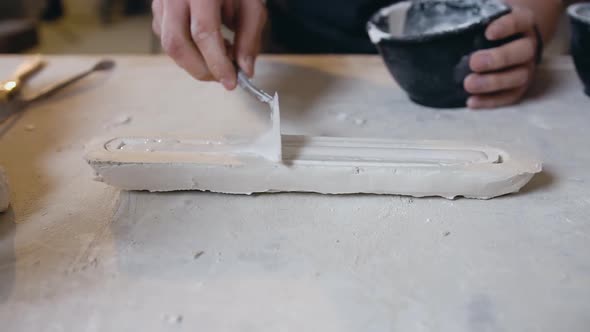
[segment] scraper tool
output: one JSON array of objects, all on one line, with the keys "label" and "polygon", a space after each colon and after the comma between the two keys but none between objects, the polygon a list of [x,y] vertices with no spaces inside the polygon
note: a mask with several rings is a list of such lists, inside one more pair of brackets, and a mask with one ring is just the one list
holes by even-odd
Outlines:
[{"label": "scraper tool", "polygon": [[280,113],[278,92],[272,96],[264,91],[256,87],[246,74],[241,69],[237,68],[238,85],[260,101],[260,102],[268,104],[270,107],[271,130],[259,137],[252,145],[255,150],[265,158],[275,162],[278,162],[282,160],[282,146],[280,124]]}]

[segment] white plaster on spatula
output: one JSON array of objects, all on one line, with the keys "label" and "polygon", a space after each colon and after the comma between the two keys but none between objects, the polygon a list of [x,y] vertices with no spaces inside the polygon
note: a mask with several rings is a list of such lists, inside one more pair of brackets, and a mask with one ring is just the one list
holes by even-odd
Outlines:
[{"label": "white plaster on spatula", "polygon": [[328,194],[372,193],[409,195],[418,197],[437,196],[452,198],[459,196],[486,199],[518,191],[537,173],[541,171],[540,163],[515,152],[480,145],[457,142],[427,141],[407,141],[374,139],[282,136],[282,163],[273,162],[258,155],[244,153],[243,147],[245,143],[236,141],[210,142],[201,140],[146,138],[118,138],[100,141],[90,147],[86,158],[103,182],[123,189],[158,191],[197,190],[238,194],[248,194],[260,192],[314,192]]},{"label": "white plaster on spatula", "polygon": [[281,129],[280,120],[279,98],[276,92],[269,104],[271,109],[270,119],[271,125],[269,130],[261,135],[254,141],[250,144],[243,145],[240,149],[241,152],[251,154],[258,155],[275,162],[281,161],[282,157]]},{"label": "white plaster on spatula", "polygon": [[5,174],[3,169],[0,166],[0,213],[5,211],[8,207],[10,203],[9,191],[8,182]]}]

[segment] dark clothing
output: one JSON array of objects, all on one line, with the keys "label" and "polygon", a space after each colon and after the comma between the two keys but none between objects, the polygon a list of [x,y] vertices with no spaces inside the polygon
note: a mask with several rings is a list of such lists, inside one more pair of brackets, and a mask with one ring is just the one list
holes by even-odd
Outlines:
[{"label": "dark clothing", "polygon": [[63,0],[47,0],[45,9],[42,15],[42,20],[50,22],[55,21],[63,17],[64,13],[64,7],[62,1]]},{"label": "dark clothing", "polygon": [[5,19],[22,18],[26,16],[26,11],[24,5],[19,1],[12,1],[0,0],[0,19]]},{"label": "dark clothing", "polygon": [[366,30],[366,24],[372,14],[381,8],[397,1],[393,0],[268,0],[267,3],[271,25],[271,43],[275,46],[275,50],[293,53],[375,53],[376,49],[369,40]]}]

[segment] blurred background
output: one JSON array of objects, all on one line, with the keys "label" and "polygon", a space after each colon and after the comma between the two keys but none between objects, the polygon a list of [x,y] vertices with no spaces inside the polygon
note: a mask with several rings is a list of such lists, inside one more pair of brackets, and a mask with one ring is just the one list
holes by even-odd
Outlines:
[{"label": "blurred background", "polygon": [[[159,42],[151,33],[151,0],[0,0],[0,53],[84,54],[155,54],[160,52]],[[557,36],[545,52],[551,54],[567,53],[569,36],[567,23],[564,16]]]},{"label": "blurred background", "polygon": [[153,36],[151,30],[151,0],[0,0],[0,53],[19,53],[70,54],[94,54],[117,53],[147,54],[159,51],[159,43]]}]

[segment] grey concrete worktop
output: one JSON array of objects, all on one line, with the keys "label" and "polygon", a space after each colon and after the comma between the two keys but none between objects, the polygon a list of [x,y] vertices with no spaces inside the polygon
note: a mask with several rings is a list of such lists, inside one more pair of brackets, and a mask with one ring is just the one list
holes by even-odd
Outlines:
[{"label": "grey concrete worktop", "polygon": [[[393,82],[378,57],[296,57],[262,58],[256,79],[263,88],[280,91],[285,134],[472,140],[509,143],[539,156],[545,162],[545,172],[532,180],[523,193],[489,201],[429,199],[380,196],[327,196],[304,194],[284,194],[244,197],[192,192],[160,194],[120,192],[97,181],[83,159],[85,143],[97,136],[144,134],[204,135],[222,127],[228,131],[247,128],[249,124],[232,122],[230,106],[240,104],[216,85],[194,82],[165,57],[116,57],[119,66],[112,74],[100,74],[0,126],[0,160],[11,182],[13,203],[8,212],[0,215],[0,331],[274,331],[556,331],[583,332],[590,331],[590,104],[567,58],[551,58],[542,68],[530,97],[518,106],[493,111],[435,110],[412,105]],[[31,85],[35,89],[90,65],[96,57],[54,57],[47,68]],[[0,57],[0,77],[8,76],[22,57]]]}]

